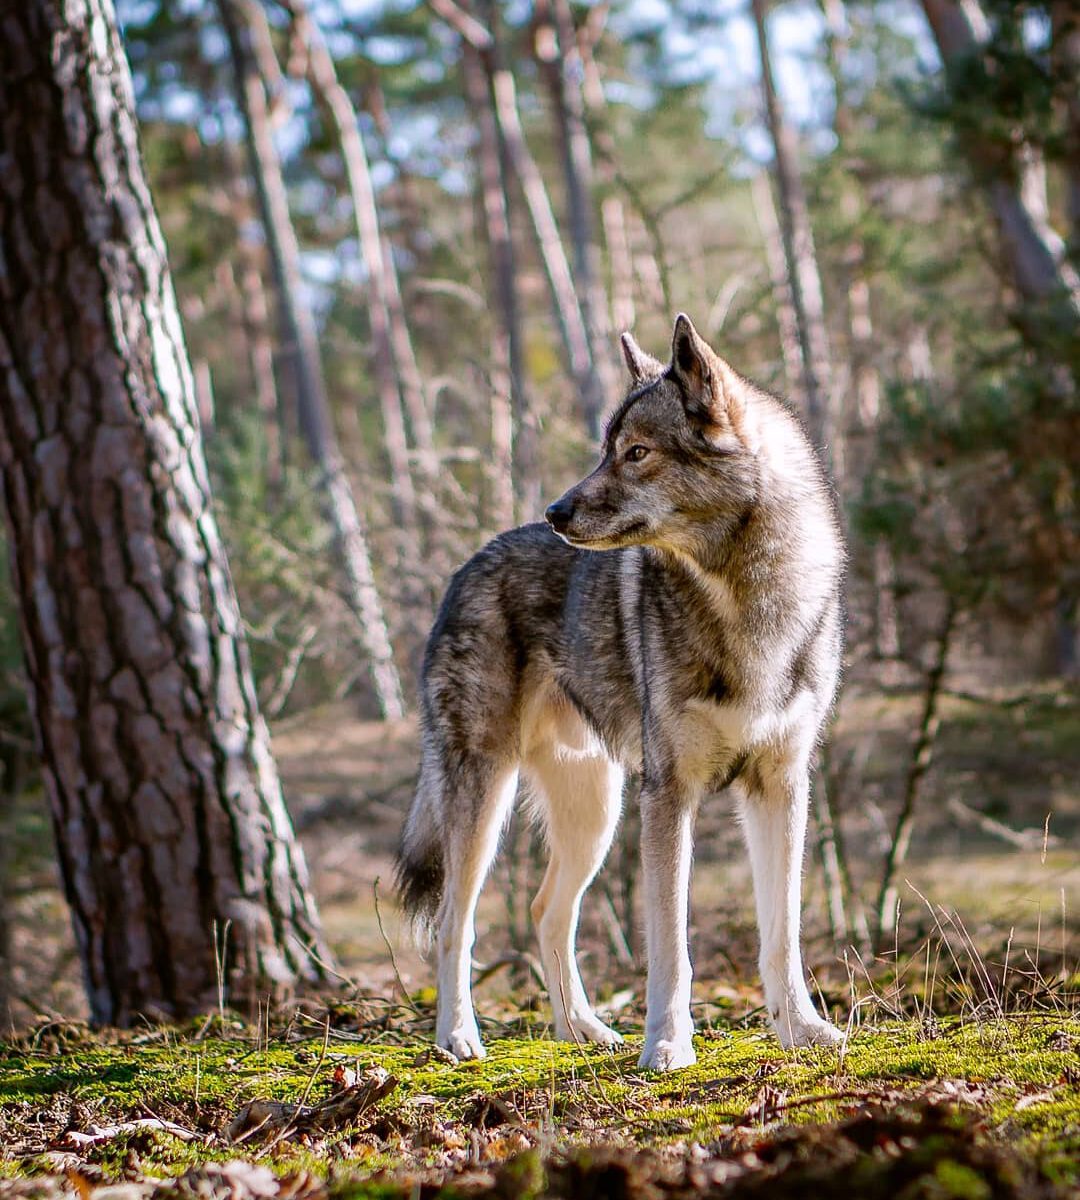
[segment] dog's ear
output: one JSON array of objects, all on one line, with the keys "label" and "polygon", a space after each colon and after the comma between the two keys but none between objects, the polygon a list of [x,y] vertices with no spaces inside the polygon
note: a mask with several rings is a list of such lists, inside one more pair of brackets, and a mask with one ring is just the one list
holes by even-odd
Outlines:
[{"label": "dog's ear", "polygon": [[711,395],[715,381],[712,366],[715,355],[697,332],[689,317],[684,313],[679,313],[676,317],[673,334],[670,372],[682,385],[688,397],[695,402],[700,402],[711,408]]},{"label": "dog's ear", "polygon": [[650,379],[656,379],[663,373],[664,367],[660,362],[642,350],[638,345],[630,332],[626,331],[622,333],[620,340],[623,356],[634,384],[636,385]]},{"label": "dog's ear", "polygon": [[742,402],[735,382],[737,378],[732,370],[707,344],[699,335],[689,317],[684,313],[679,313],[675,322],[672,345],[672,360],[667,372],[681,385],[687,413],[711,425],[721,424],[725,419],[737,429],[741,418]]}]

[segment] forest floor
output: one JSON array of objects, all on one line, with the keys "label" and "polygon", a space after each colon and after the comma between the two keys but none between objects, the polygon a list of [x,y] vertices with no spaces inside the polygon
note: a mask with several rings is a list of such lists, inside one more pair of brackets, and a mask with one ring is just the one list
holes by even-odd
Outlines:
[{"label": "forest floor", "polygon": [[[432,970],[405,936],[389,894],[392,851],[415,772],[416,728],[359,723],[340,706],[282,722],[274,744],[338,966],[351,982],[338,993],[270,1011],[253,997],[242,1014],[225,1011],[196,1025],[98,1033],[85,1027],[63,905],[52,878],[40,799],[29,797],[16,829],[15,933],[20,1024],[0,1046],[0,1194],[103,1200],[272,1200],[453,1195],[669,1198],[688,1196],[984,1198],[1080,1195],[1080,948],[1074,915],[1080,882],[1080,705],[1072,692],[947,696],[941,737],[901,884],[902,916],[894,943],[872,956],[837,949],[827,925],[819,868],[808,865],[805,944],[819,1000],[850,1033],[842,1051],[782,1051],[762,1020],[748,874],[729,807],[720,796],[701,813],[693,899],[697,1067],[665,1077],[638,1072],[644,977],[631,867],[637,857],[631,804],[625,833],[587,901],[582,927],[582,975],[627,1042],[616,1054],[551,1041],[548,999],[536,982],[526,912],[542,866],[525,830],[515,827],[480,911],[478,1008],[490,1055],[482,1063],[452,1063],[432,1051]],[[854,696],[849,690],[831,753],[857,890],[871,898],[919,710],[916,693]]]},{"label": "forest floor", "polygon": [[225,1017],[183,1030],[156,1028],[98,1037],[79,1026],[52,1025],[17,1040],[0,1052],[0,1194],[90,1200],[197,1197],[237,1200],[436,1196],[564,1197],[805,1196],[957,1198],[1067,1196],[1080,1186],[1080,1020],[1061,1013],[979,1020],[881,1021],[855,1029],[843,1050],[782,1052],[769,1032],[713,1023],[698,1034],[698,1066],[672,1075],[641,1074],[635,1067],[640,1025],[626,1020],[627,1046],[617,1053],[556,1043],[544,1036],[543,1017],[523,1011],[500,1023],[488,1019],[489,1055],[485,1061],[456,1064],[429,1050],[430,1006],[361,999],[326,1009],[299,1007],[286,1025],[255,1030]]}]

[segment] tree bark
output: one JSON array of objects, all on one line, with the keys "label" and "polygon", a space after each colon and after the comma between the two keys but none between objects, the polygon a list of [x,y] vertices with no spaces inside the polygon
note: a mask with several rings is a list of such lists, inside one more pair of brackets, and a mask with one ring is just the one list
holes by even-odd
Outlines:
[{"label": "tree bark", "polygon": [[[839,475],[848,495],[855,495],[871,465],[871,444],[880,417],[882,385],[875,358],[876,352],[865,247],[859,231],[867,207],[861,183],[853,172],[843,171],[840,200],[841,216],[851,230],[844,250],[843,269],[847,306],[848,347],[851,370],[851,399],[839,414],[843,426],[844,469]],[[899,635],[895,589],[895,566],[890,545],[882,538],[873,547],[871,569],[874,591],[874,632],[875,654],[881,664],[883,682],[894,682],[899,652]],[[849,37],[843,0],[822,0],[826,24],[826,53],[835,93],[834,126],[839,153],[845,156],[849,149],[855,120],[845,93],[844,64],[848,51]]]},{"label": "tree bark", "polygon": [[543,177],[530,151],[521,124],[514,76],[502,59],[498,30],[498,5],[492,0],[484,0],[485,26],[451,0],[428,0],[429,6],[453,28],[478,53],[488,78],[502,154],[504,182],[510,174],[516,175],[523,192],[569,365],[577,387],[582,415],[590,437],[598,439],[604,393],[590,353],[589,343],[571,272]]},{"label": "tree bark", "polygon": [[603,402],[603,389],[590,354],[588,338],[571,271],[542,174],[528,146],[520,120],[514,76],[508,67],[499,64],[493,73],[492,84],[497,119],[506,145],[512,169],[522,189],[551,296],[553,307],[577,390],[583,420],[589,437],[598,440]]},{"label": "tree bark", "polygon": [[[321,978],[328,955],[256,699],[241,620],[212,509],[188,361],[161,235],[139,159],[131,82],[110,0],[24,0],[0,18],[0,327],[0,470],[33,716],[65,885],[94,1021],[127,1025],[142,1014],[180,1016],[216,1006],[219,986],[279,990]],[[225,974],[219,979],[218,942],[228,950]]]},{"label": "tree bark", "polygon": [[284,344],[296,382],[301,432],[320,474],[327,514],[334,528],[345,581],[347,601],[358,623],[359,640],[368,658],[375,692],[384,717],[393,719],[404,715],[404,701],[380,599],[376,590],[365,529],[352,492],[333,426],[322,374],[316,330],[310,314],[299,302],[300,252],[289,214],[286,190],[267,115],[265,89],[250,46],[250,31],[237,0],[218,0],[236,75],[237,96],[244,123],[258,204],[267,239]]},{"label": "tree bark", "polygon": [[1052,0],[1050,7],[1052,45],[1051,50],[1051,63],[1061,82],[1061,91],[1065,99],[1065,132],[1064,163],[1066,186],[1066,209],[1069,225],[1068,234],[1069,250],[1074,267],[1080,263],[1080,16],[1074,0]]},{"label": "tree bark", "polygon": [[538,439],[527,391],[524,369],[524,346],[516,279],[516,258],[510,222],[510,200],[506,185],[502,149],[487,75],[479,52],[466,42],[462,44],[462,59],[466,96],[475,115],[479,137],[480,184],[485,234],[491,264],[495,318],[490,386],[492,417],[493,470],[492,513],[494,522],[501,526],[514,523],[516,494],[520,513],[533,515],[539,506]]},{"label": "tree bark", "polygon": [[939,704],[950,649],[958,615],[958,609],[953,597],[946,600],[946,609],[938,636],[935,657],[926,677],[920,723],[912,749],[901,807],[890,843],[883,869],[876,905],[878,949],[895,932],[897,899],[896,874],[906,861],[924,778],[932,762],[940,725]]},{"label": "tree bark", "polygon": [[752,0],[751,4],[757,35],[761,66],[761,78],[767,121],[773,145],[779,204],[780,224],[803,365],[803,386],[808,427],[817,444],[824,449],[832,432],[830,425],[831,366],[821,283],[813,241],[805,192],[798,166],[795,140],[783,116],[775,86],[768,38],[766,0]]},{"label": "tree bark", "polygon": [[284,468],[286,463],[284,430],[286,423],[275,377],[272,334],[269,309],[258,256],[255,247],[241,237],[239,251],[241,257],[239,287],[243,309],[243,319],[247,334],[248,354],[257,408],[262,417],[266,476],[268,486],[272,495],[280,491],[284,481]]},{"label": "tree bark", "polygon": [[606,193],[601,202],[601,219],[611,275],[611,328],[620,332],[632,329],[635,319],[633,284],[634,265],[629,242],[626,216],[622,200],[617,191],[618,180],[615,168],[615,148],[607,123],[607,107],[600,70],[592,50],[602,30],[606,14],[606,6],[596,5],[589,13],[578,37],[578,54],[582,75],[581,87],[585,110],[591,119],[591,134],[597,148],[595,174]]},{"label": "tree bark", "polygon": [[779,339],[785,375],[791,398],[806,407],[804,365],[782,236],[769,179],[765,172],[758,172],[751,180],[752,198],[759,229],[761,233],[776,313]]},{"label": "tree bark", "polygon": [[15,807],[22,789],[25,754],[13,739],[0,742],[0,1036],[7,1037],[13,1029],[12,1001],[13,997],[13,968],[11,926],[9,915],[11,886],[10,871],[12,863],[11,848],[15,823]]},{"label": "tree bark", "polygon": [[540,0],[536,7],[539,22],[536,41],[537,56],[548,85],[564,179],[576,285],[585,334],[601,394],[601,413],[606,400],[614,398],[617,380],[609,347],[611,340],[607,317],[607,301],[602,283],[600,250],[595,237],[593,154],[584,115],[583,75],[584,68],[569,0]]},{"label": "tree bark", "polygon": [[[425,488],[421,502],[429,518],[438,513],[438,467],[427,400],[406,319],[392,252],[382,235],[369,164],[355,108],[341,83],[323,34],[303,0],[288,0],[294,35],[303,49],[307,77],[316,95],[332,118],[345,168],[362,258],[367,272],[370,291],[369,316],[375,347],[376,371],[384,415],[393,424],[395,445],[394,472],[409,477],[409,460],[400,406],[403,398],[417,449],[417,462]],[[419,541],[415,527],[410,536]]]},{"label": "tree bark", "polygon": [[[972,133],[963,139],[962,149],[978,183],[982,186],[997,227],[1001,259],[1015,290],[1027,303],[1052,307],[1066,330],[1074,331],[1080,320],[1080,280],[1076,271],[1055,252],[1024,203],[1022,191],[1022,170],[1014,149],[988,137],[981,139]],[[980,53],[980,39],[968,13],[982,14],[974,0],[961,4],[954,0],[923,0],[923,8],[947,72],[953,72],[966,60]]]},{"label": "tree bark", "polygon": [[[504,473],[509,451],[512,456],[512,496],[516,497],[518,516],[531,521],[540,513],[540,460],[539,433],[526,381],[520,299],[518,295],[516,255],[510,219],[511,204],[509,187],[510,157],[494,101],[493,82],[496,71],[496,43],[491,33],[472,16],[449,0],[430,0],[430,6],[461,36],[462,74],[467,101],[474,114],[479,135],[480,186],[486,238],[491,260],[495,326],[492,351],[492,448],[496,457],[492,507],[494,518],[513,508]],[[504,397],[509,394],[512,420],[509,442]]]}]

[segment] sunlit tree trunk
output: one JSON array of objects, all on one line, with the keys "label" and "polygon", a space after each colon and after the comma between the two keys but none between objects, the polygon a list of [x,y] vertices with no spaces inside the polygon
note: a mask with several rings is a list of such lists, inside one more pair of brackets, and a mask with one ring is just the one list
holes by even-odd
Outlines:
[{"label": "sunlit tree trunk", "polygon": [[502,153],[504,181],[513,174],[522,190],[553,303],[554,312],[578,394],[579,405],[589,435],[597,439],[604,393],[591,356],[587,334],[570,269],[544,179],[525,139],[518,108],[516,85],[512,71],[503,61],[499,36],[499,7],[495,0],[481,0],[482,23],[453,0],[429,0],[431,6],[479,55],[488,77]]},{"label": "sunlit tree trunk", "polygon": [[0,741],[0,1036],[6,1037],[12,1032],[13,966],[10,910],[11,888],[12,845],[15,829],[15,808],[21,789],[25,755],[7,728],[4,740]]},{"label": "sunlit tree trunk", "polygon": [[218,0],[237,78],[237,94],[244,120],[258,204],[267,238],[285,345],[296,381],[301,431],[312,458],[321,473],[325,504],[333,527],[345,579],[347,600],[358,623],[359,638],[370,662],[373,685],[384,717],[394,718],[404,715],[404,703],[381,602],[375,587],[366,534],[353,494],[334,430],[323,379],[316,330],[311,315],[299,302],[300,252],[289,215],[286,190],[266,111],[266,93],[250,47],[250,33],[241,0]]},{"label": "sunlit tree trunk", "polygon": [[772,189],[767,173],[759,172],[751,179],[751,189],[756,218],[761,232],[776,314],[781,353],[789,394],[797,403],[806,406],[804,366],[783,241],[772,193]]},{"label": "sunlit tree trunk", "polygon": [[33,717],[62,871],[94,1020],[125,1025],[145,1014],[179,1016],[217,1006],[219,987],[281,990],[322,978],[327,954],[255,695],[242,623],[213,513],[189,366],[161,235],[138,154],[132,87],[110,0],[24,0],[0,17],[0,436],[0,471]]},{"label": "sunlit tree trunk", "polygon": [[512,71],[502,63],[496,62],[491,81],[496,115],[512,169],[523,194],[551,295],[553,307],[577,390],[579,403],[586,430],[591,438],[598,439],[603,401],[603,390],[590,353],[589,342],[571,271],[543,177],[526,141],[519,114],[516,84]]},{"label": "sunlit tree trunk", "polygon": [[626,215],[622,199],[617,190],[614,143],[607,125],[607,106],[600,71],[593,52],[593,47],[601,32],[606,14],[605,6],[597,5],[591,9],[578,36],[578,52],[582,75],[582,95],[597,152],[595,166],[596,177],[605,192],[600,206],[601,220],[611,276],[611,325],[617,332],[633,328],[635,317],[633,284],[634,266],[630,246]]},{"label": "sunlit tree trunk", "polygon": [[569,0],[542,0],[537,6],[536,52],[548,85],[564,179],[577,294],[590,353],[601,394],[601,412],[605,403],[613,400],[617,382],[610,345],[610,330],[607,320],[607,302],[603,287],[600,250],[595,237],[593,156],[584,114],[583,63]]},{"label": "sunlit tree trunk", "polygon": [[[318,98],[330,114],[345,166],[358,238],[370,288],[369,316],[375,344],[377,373],[384,412],[395,427],[395,444],[405,442],[405,430],[400,419],[400,402],[404,399],[417,451],[417,463],[424,487],[418,502],[425,506],[429,521],[437,513],[438,472],[430,415],[400,293],[399,281],[390,248],[383,238],[368,161],[356,111],[344,87],[339,82],[335,65],[319,26],[301,0],[290,0],[294,34],[304,54],[306,74]],[[408,446],[394,470],[408,475]]]},{"label": "sunlit tree trunk", "polygon": [[[495,529],[508,528],[515,523],[515,486],[522,487],[524,475],[531,480],[527,490],[539,492],[536,462],[514,462],[521,454],[534,455],[536,439],[529,412],[524,374],[522,339],[508,204],[500,159],[499,141],[485,71],[478,51],[463,40],[462,61],[466,97],[476,122],[479,137],[478,152],[484,238],[490,255],[493,308],[491,365],[487,382],[490,398],[492,461],[490,465],[490,494],[488,522]],[[526,503],[540,504],[538,493]]]},{"label": "sunlit tree trunk", "polygon": [[[1036,217],[1024,205],[1022,167],[1017,151],[997,138],[980,138],[971,130],[960,144],[976,179],[983,190],[996,223],[1001,260],[1016,291],[1025,301],[1042,306],[1049,304],[1067,329],[1075,330],[1080,320],[1080,278],[1048,240]],[[923,8],[947,71],[953,73],[969,58],[979,54],[985,19],[975,0],[923,0]]]},{"label": "sunlit tree trunk", "polygon": [[[842,479],[848,495],[857,493],[869,464],[869,450],[880,417],[882,386],[877,361],[865,247],[859,230],[866,208],[862,187],[854,172],[843,172],[840,197],[841,216],[849,230],[843,257],[843,270],[847,304],[848,341],[853,404],[847,404],[839,415],[849,436]],[[899,635],[895,585],[895,568],[889,543],[882,538],[872,547],[871,572],[874,594],[874,631],[875,653],[881,663],[885,682],[894,682],[899,650]],[[843,0],[823,0],[826,23],[826,53],[835,93],[834,129],[840,154],[848,154],[855,119],[847,99],[845,73],[849,36]]]},{"label": "sunlit tree trunk", "polygon": [[[516,256],[511,223],[511,198],[508,184],[509,158],[494,109],[492,44],[486,29],[464,12],[450,21],[462,36],[462,66],[466,97],[477,125],[481,194],[485,232],[491,261],[495,320],[492,361],[492,426],[496,481],[493,497],[493,517],[503,518],[517,500],[518,517],[529,521],[539,516],[541,501],[538,431],[526,381],[520,299],[518,294]],[[513,419],[512,452],[508,460],[508,434],[504,396],[508,395]],[[504,469],[507,461],[512,461],[512,493],[506,490]]]},{"label": "sunlit tree trunk", "polygon": [[830,424],[831,366],[820,276],[813,242],[805,191],[798,165],[795,140],[783,116],[775,86],[768,36],[766,0],[752,0],[751,5],[756,29],[760,57],[762,85],[767,121],[773,145],[781,230],[803,365],[803,391],[806,398],[807,423],[818,445],[824,447],[832,435]]},{"label": "sunlit tree trunk", "polygon": [[1080,13],[1074,0],[1052,0],[1050,6],[1052,43],[1051,60],[1054,69],[1065,83],[1062,91],[1065,97],[1065,143],[1063,156],[1066,186],[1066,208],[1069,225],[1068,242],[1073,265],[1080,263]]},{"label": "sunlit tree trunk", "polygon": [[272,493],[281,488],[284,475],[285,454],[283,431],[285,424],[274,368],[272,329],[259,258],[254,247],[245,239],[241,239],[239,250],[241,257],[239,287],[243,308],[243,317],[247,335],[249,362],[254,385],[256,406],[262,418],[267,483]]}]

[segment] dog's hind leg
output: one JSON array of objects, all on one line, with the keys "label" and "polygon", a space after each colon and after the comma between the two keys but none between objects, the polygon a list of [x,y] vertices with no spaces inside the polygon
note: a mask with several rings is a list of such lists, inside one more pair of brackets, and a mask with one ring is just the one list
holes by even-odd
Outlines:
[{"label": "dog's hind leg", "polygon": [[471,757],[446,774],[442,809],[446,824],[443,835],[446,857],[446,876],[439,917],[438,948],[438,983],[436,1043],[461,1059],[484,1057],[484,1053],[471,996],[471,958],[475,935],[475,910],[482,886],[495,854],[501,832],[515,796],[518,769],[512,766],[499,769]]},{"label": "dog's hind leg", "polygon": [[550,857],[548,867],[531,909],[540,944],[542,961],[553,1007],[555,1036],[563,1040],[588,1041],[610,1046],[621,1042],[621,1037],[596,1017],[589,1002],[576,962],[576,936],[582,896],[606,857],[620,815],[624,775],[621,767],[600,755],[561,757],[548,745],[531,754],[525,768],[538,794],[536,799],[543,812]]}]

